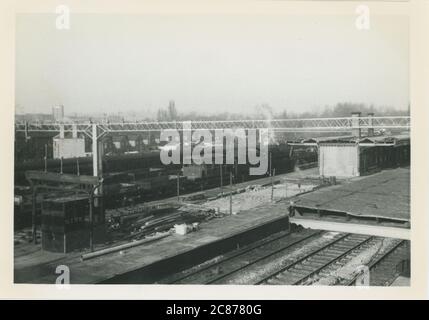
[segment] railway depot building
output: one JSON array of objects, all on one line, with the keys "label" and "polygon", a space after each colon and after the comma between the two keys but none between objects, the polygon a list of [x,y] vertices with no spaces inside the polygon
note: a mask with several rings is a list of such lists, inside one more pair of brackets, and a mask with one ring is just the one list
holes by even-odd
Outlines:
[{"label": "railway depot building", "polygon": [[354,177],[370,174],[381,169],[409,165],[410,157],[410,139],[408,135],[397,135],[395,136],[365,137],[361,138],[353,137],[333,138],[315,142],[318,146],[318,153],[319,173],[321,176]]}]

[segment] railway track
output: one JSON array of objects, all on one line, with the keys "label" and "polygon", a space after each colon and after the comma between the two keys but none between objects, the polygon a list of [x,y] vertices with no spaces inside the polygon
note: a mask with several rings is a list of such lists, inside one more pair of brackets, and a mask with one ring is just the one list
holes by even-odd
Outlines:
[{"label": "railway track", "polygon": [[[381,238],[372,236],[343,233],[333,233],[311,230],[305,230],[297,233],[282,232],[228,253],[200,265],[175,274],[163,279],[158,283],[181,284],[232,284],[236,283],[249,284],[288,285],[309,285],[327,276],[373,246],[380,245]],[[370,285],[389,285],[395,278],[398,261],[403,261],[408,252],[407,241],[396,240],[391,242],[389,247],[382,252],[377,252],[369,264],[372,280]],[[354,285],[356,278],[351,279],[341,279],[335,285]],[[246,274],[251,275],[246,279]]]},{"label": "railway track", "polygon": [[228,276],[236,273],[258,262],[276,255],[280,255],[289,249],[312,240],[322,233],[320,231],[306,230],[298,233],[281,232],[251,244],[231,252],[227,253],[220,257],[213,259],[206,264],[177,273],[161,280],[157,283],[168,284],[208,284],[215,283]]},{"label": "railway track", "polygon": [[305,284],[305,280],[324,272],[329,274],[329,269],[334,267],[335,264],[344,264],[353,258],[361,251],[366,249],[373,244],[370,242],[375,238],[370,236],[351,234],[343,234],[334,240],[313,250],[307,254],[283,267],[279,270],[272,272],[255,284],[269,284],[296,285]]},{"label": "railway track", "polygon": [[[296,234],[281,233],[259,241],[243,248],[227,254],[203,266],[188,270],[183,273],[179,273],[165,279],[160,283],[191,284],[221,284],[230,283],[231,279],[251,268],[256,268],[260,265],[284,257],[306,244],[310,245],[311,249],[299,257],[293,257],[283,266],[261,276],[251,282],[253,284],[271,284],[279,282],[286,284],[297,284],[320,271],[352,251],[369,241],[374,237],[345,234],[337,234],[330,238],[321,237],[324,233],[320,231],[307,231]],[[286,283],[284,277],[285,273],[290,276]],[[312,268],[307,267],[312,263]]]},{"label": "railway track", "polygon": [[[389,286],[401,273],[409,273],[409,264],[410,258],[409,243],[408,241],[395,239],[386,250],[375,255],[368,265],[370,273],[370,286]],[[337,283],[340,285],[350,286],[354,285],[357,278],[357,275],[351,279],[346,279]]]}]

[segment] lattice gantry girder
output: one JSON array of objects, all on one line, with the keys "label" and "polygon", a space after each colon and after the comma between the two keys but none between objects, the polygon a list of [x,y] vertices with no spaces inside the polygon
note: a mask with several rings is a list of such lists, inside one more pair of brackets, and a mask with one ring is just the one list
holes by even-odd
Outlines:
[{"label": "lattice gantry girder", "polygon": [[[352,117],[334,118],[292,119],[260,120],[235,120],[213,121],[186,121],[154,122],[112,123],[97,123],[97,127],[103,132],[107,133],[112,132],[137,132],[169,130],[178,130],[180,131],[189,129],[193,130],[202,129],[212,130],[227,129],[269,129],[273,130],[297,132],[326,131],[343,131],[358,127],[362,129],[370,128],[379,129],[401,129],[408,130],[410,127],[410,117],[404,116],[392,116],[388,117],[361,117],[357,119]],[[80,123],[76,124],[64,123],[55,123],[17,122],[15,125],[15,131],[40,132],[59,132],[62,125],[64,132],[71,132],[75,129],[88,135],[91,131],[92,123]]]}]

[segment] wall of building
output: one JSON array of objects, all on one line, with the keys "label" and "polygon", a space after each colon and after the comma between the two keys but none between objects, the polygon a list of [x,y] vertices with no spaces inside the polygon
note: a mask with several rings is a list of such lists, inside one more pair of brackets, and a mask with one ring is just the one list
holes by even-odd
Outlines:
[{"label": "wall of building", "polygon": [[52,109],[53,117],[55,121],[62,121],[64,118],[64,106],[62,105],[58,105],[60,106],[54,106]]},{"label": "wall of building", "polygon": [[409,165],[410,161],[410,145],[401,145],[397,146],[384,146],[364,147],[360,147],[360,175],[369,174],[375,171],[386,168],[391,168],[401,166],[405,166]]},{"label": "wall of building", "polygon": [[319,174],[323,176],[351,177],[364,175],[373,173],[382,169],[409,165],[410,157],[410,145],[388,146],[359,146],[355,144],[326,143],[324,144],[319,144]]},{"label": "wall of building", "polygon": [[323,176],[350,177],[359,176],[359,147],[355,144],[342,144],[337,143],[333,144],[319,144],[319,174]]},{"label": "wall of building", "polygon": [[[41,227],[42,233],[42,249],[46,251],[67,253],[77,249],[82,249],[88,247],[90,242],[89,202],[87,196],[81,195],[71,195],[67,197],[52,199],[45,199],[42,203],[42,213],[41,217],[42,223]],[[93,207],[93,237],[94,243],[104,243],[106,236],[105,219],[103,207]]]},{"label": "wall of building", "polygon": [[375,146],[373,147],[360,147],[360,175],[364,175],[372,172],[377,171],[383,168],[388,167],[390,150],[394,148],[391,147]]}]

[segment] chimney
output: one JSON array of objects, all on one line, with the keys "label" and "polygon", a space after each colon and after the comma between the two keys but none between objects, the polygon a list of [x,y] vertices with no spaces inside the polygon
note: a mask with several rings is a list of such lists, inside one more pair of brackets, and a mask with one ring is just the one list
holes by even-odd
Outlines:
[{"label": "chimney", "polygon": [[352,135],[355,137],[359,138],[361,137],[360,118],[361,112],[353,112],[351,113],[352,117],[351,123],[352,129]]},{"label": "chimney", "polygon": [[370,112],[372,113],[368,113],[368,136],[370,137],[374,136],[374,134],[373,119],[374,113]]}]

